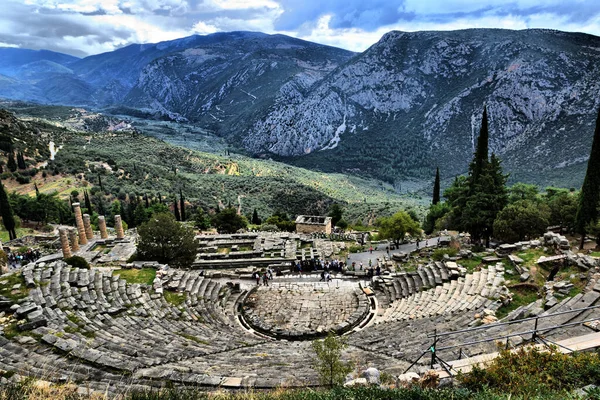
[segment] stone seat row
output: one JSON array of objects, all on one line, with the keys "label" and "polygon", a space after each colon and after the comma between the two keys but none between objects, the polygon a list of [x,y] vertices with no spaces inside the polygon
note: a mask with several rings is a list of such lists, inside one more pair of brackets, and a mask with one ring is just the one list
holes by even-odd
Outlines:
[{"label": "stone seat row", "polygon": [[[500,306],[500,302],[488,300],[477,310],[457,312],[451,314],[428,316],[421,319],[392,321],[386,324],[374,325],[371,330],[358,332],[352,339],[366,344],[367,348],[393,356],[413,361],[419,354],[430,346],[433,339],[426,336],[432,334],[435,328],[436,332],[452,331],[469,328],[474,319],[474,315],[481,312],[486,308],[494,311]],[[563,299],[560,303],[540,314],[548,317],[538,321],[538,334],[547,340],[555,341],[592,332],[589,328],[583,325],[575,325],[549,329],[557,325],[600,318],[600,309],[595,308],[590,310],[584,309],[600,304],[600,284],[594,290]],[[464,333],[445,337],[438,342],[438,347],[442,347],[486,340],[492,338],[500,338],[499,342],[505,342],[507,335],[520,334],[510,338],[509,342],[513,345],[532,339],[531,331],[535,326],[535,321],[531,320],[509,325],[500,325],[490,324],[484,329],[468,330]],[[496,351],[496,341],[491,341],[472,344],[440,352],[439,356],[446,360],[458,359],[465,354],[474,355]],[[385,331],[392,331],[396,334],[381,339]],[[573,313],[553,315],[573,309]],[[513,313],[513,315],[524,315],[521,313]],[[460,354],[464,349],[465,353]]]},{"label": "stone seat row", "polygon": [[30,290],[30,299],[43,313],[47,321],[47,331],[42,332],[43,342],[86,363],[131,371],[141,367],[218,352],[259,341],[255,337],[240,329],[232,329],[231,318],[222,313],[217,301],[223,288],[219,283],[202,277],[197,274],[192,279],[184,273],[177,286],[184,291],[189,288],[193,296],[185,292],[186,306],[180,309],[168,303],[163,296],[142,291],[139,284],[130,285],[109,271],[88,270],[75,270],[61,263],[55,263],[41,271],[34,271],[33,275],[41,278],[40,285]]},{"label": "stone seat row", "polygon": [[[473,311],[458,311],[451,314],[425,316],[421,318],[402,320],[391,320],[386,323],[375,324],[350,336],[349,343],[363,350],[392,357],[397,361],[398,367],[406,368],[422,354],[432,343],[432,339],[428,337],[434,330],[443,331],[465,328],[473,321]],[[491,302],[482,307],[496,307],[495,303]],[[429,361],[426,356],[422,361],[423,366]]]},{"label": "stone seat row", "polygon": [[[215,327],[227,328],[227,332],[232,328],[239,329],[239,326],[235,320],[232,303],[233,305],[242,293],[239,291],[234,293],[231,287],[210,279],[206,279],[196,271],[177,271],[172,280],[167,283],[167,286],[187,295],[183,305],[188,319],[196,321],[202,321]],[[180,282],[173,286],[171,282]],[[227,315],[222,311],[227,310]]]},{"label": "stone seat row", "polygon": [[456,279],[458,275],[454,276],[442,262],[435,262],[424,266],[420,266],[415,272],[397,274],[389,278],[382,278],[385,286],[383,291],[388,293],[388,303],[410,296],[415,293],[425,289],[433,288],[446,282],[452,278]]},{"label": "stone seat row", "polygon": [[[502,285],[504,281],[503,270],[496,272],[494,265],[488,268],[469,274],[456,280],[446,281],[441,285],[437,285],[432,289],[417,291],[392,303],[387,302],[387,308],[378,313],[375,323],[380,323],[392,320],[407,320],[451,313],[475,310],[489,303],[488,298],[497,299],[504,289]],[[395,279],[399,286],[412,287],[406,283],[410,280]],[[380,304],[385,305],[385,300]]]}]

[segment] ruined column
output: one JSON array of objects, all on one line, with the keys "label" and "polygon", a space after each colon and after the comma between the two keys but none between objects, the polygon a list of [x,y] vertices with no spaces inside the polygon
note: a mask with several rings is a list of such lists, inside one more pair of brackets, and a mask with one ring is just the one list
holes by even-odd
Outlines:
[{"label": "ruined column", "polygon": [[79,250],[79,239],[77,231],[75,228],[69,228],[70,243],[71,249],[74,253],[75,252]]},{"label": "ruined column", "polygon": [[76,224],[79,237],[79,244],[84,245],[88,243],[85,231],[85,229],[80,206],[80,203],[73,203],[72,205],[74,209],[75,215]]},{"label": "ruined column", "polygon": [[115,220],[115,225],[116,235],[117,239],[124,239],[124,234],[123,227],[120,215],[116,215],[114,216]]},{"label": "ruined column", "polygon": [[105,217],[103,216],[99,216],[98,219],[98,224],[100,232],[100,235],[102,239],[107,239],[108,237],[106,224]]},{"label": "ruined column", "polygon": [[63,254],[63,258],[70,258],[72,255],[66,228],[59,228],[59,233],[62,249]]},{"label": "ruined column", "polygon": [[83,214],[83,219],[85,231],[86,238],[91,240],[93,237],[93,233],[91,225],[91,219],[89,214]]}]

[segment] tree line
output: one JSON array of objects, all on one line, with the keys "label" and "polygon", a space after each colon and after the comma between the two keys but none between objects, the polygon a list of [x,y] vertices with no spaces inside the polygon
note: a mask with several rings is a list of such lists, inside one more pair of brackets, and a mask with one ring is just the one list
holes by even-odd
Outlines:
[{"label": "tree line", "polygon": [[470,234],[472,242],[488,246],[492,237],[500,241],[513,242],[527,239],[540,235],[550,226],[557,226],[564,232],[582,234],[582,246],[586,234],[597,236],[600,232],[598,208],[600,204],[600,109],[598,114],[592,147],[585,179],[581,191],[549,187],[542,193],[536,185],[518,183],[508,188],[506,184],[508,176],[503,173],[500,160],[493,152],[489,155],[488,143],[489,139],[487,115],[487,109],[484,108],[480,131],[475,152],[467,176],[458,176],[444,192],[445,201],[441,201],[439,167],[436,171],[432,203],[423,223],[423,231],[428,234],[438,230],[448,229],[466,232]]}]

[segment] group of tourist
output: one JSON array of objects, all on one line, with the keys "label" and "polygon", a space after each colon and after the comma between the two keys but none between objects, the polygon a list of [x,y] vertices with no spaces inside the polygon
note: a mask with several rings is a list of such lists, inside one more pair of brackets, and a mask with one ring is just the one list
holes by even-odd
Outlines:
[{"label": "group of tourist", "polygon": [[379,276],[381,275],[381,267],[378,259],[376,265],[377,266],[373,266],[373,263],[371,259],[369,259],[368,265],[369,266],[365,269],[362,260],[358,265],[358,270],[356,262],[352,262],[351,269],[351,270],[356,271],[361,271],[365,270],[367,274],[368,277]]},{"label": "group of tourist", "polygon": [[253,271],[252,277],[257,280],[256,281],[257,285],[261,285],[261,281],[264,286],[268,286],[268,281],[273,279],[273,272],[271,268],[267,268],[264,272],[263,270],[262,273],[257,270]]},{"label": "group of tourist", "polygon": [[312,271],[326,271],[324,272],[332,271],[343,272],[345,267],[344,261],[336,259],[330,261],[328,260],[319,259],[297,260],[292,262],[292,271],[294,271],[301,275],[303,272],[308,273]]},{"label": "group of tourist", "polygon": [[7,253],[8,263],[10,268],[17,268],[21,265],[36,261],[38,259],[42,256],[39,250],[35,249],[36,250],[29,248],[25,251],[20,252],[18,251],[13,252],[11,251]]}]

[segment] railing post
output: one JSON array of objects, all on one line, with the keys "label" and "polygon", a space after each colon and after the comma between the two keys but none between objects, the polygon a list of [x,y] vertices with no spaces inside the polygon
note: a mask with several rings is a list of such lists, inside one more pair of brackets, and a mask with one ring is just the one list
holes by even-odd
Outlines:
[{"label": "railing post", "polygon": [[536,317],[534,326],[534,330],[532,338],[532,341],[535,341],[537,339],[538,323],[539,317]]},{"label": "railing post", "polygon": [[431,362],[430,367],[432,370],[435,362],[436,355],[435,352],[436,352],[437,340],[437,329],[434,329],[434,342],[432,346],[430,347],[431,355]]}]

